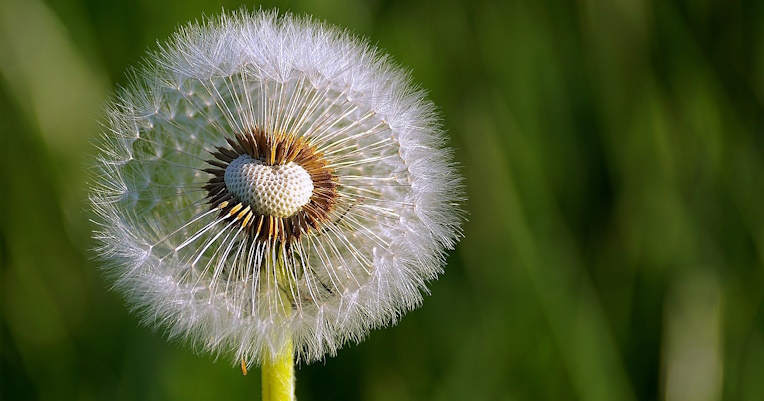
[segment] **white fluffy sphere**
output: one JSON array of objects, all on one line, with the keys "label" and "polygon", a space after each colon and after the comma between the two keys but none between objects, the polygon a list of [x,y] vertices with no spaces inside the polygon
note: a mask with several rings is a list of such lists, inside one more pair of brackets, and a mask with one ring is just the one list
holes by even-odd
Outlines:
[{"label": "white fluffy sphere", "polygon": [[146,60],[111,101],[95,167],[91,202],[96,213],[98,249],[108,275],[146,322],[215,355],[222,353],[251,364],[260,362],[265,352],[275,355],[292,340],[297,358],[309,362],[333,353],[349,340],[360,341],[370,329],[395,323],[405,312],[420,305],[427,283],[443,271],[446,250],[452,248],[461,235],[463,189],[432,105],[411,83],[406,73],[372,47],[341,30],[311,19],[260,11],[229,14],[183,27]]}]

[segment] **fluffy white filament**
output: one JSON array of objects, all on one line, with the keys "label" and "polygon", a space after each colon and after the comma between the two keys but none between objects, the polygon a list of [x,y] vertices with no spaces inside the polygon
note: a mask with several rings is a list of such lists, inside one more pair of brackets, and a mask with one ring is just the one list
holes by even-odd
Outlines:
[{"label": "fluffy white filament", "polygon": [[[373,48],[342,31],[308,18],[280,16],[275,12],[236,13],[184,27],[147,60],[109,105],[107,126],[100,144],[91,200],[97,215],[99,254],[106,262],[105,271],[147,323],[166,329],[169,337],[187,340],[199,349],[259,364],[264,352],[276,353],[292,337],[298,359],[309,362],[335,353],[347,340],[360,341],[370,329],[394,323],[407,311],[420,305],[427,282],[442,272],[446,248],[451,250],[460,236],[462,188],[432,105],[410,82],[408,75]],[[224,219],[206,203],[207,161],[218,146],[251,127],[296,135],[320,151],[337,178],[337,203],[325,224],[286,247],[278,241],[249,241],[241,225]],[[278,297],[279,289],[290,296]]]}]

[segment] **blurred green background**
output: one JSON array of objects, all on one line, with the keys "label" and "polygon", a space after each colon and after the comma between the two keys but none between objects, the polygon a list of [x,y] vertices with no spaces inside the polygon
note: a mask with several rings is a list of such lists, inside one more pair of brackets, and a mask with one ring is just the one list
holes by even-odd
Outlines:
[{"label": "blurred green background", "polygon": [[[467,182],[469,219],[462,240],[422,308],[408,314],[397,326],[372,332],[364,343],[345,346],[336,357],[297,369],[298,400],[764,400],[764,1],[581,1],[326,0],[263,3],[263,7],[310,14],[367,37],[409,69],[439,107]],[[126,80],[124,72],[186,21],[240,7],[240,2],[201,1],[1,0],[0,17],[0,399],[7,400],[257,400],[261,396],[258,369],[245,376],[227,360],[201,356],[138,324],[91,260],[85,168],[107,95]]]}]

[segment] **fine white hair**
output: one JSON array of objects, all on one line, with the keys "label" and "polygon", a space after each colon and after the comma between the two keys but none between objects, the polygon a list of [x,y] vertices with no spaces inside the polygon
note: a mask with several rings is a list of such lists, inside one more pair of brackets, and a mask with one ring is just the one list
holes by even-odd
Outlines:
[{"label": "fine white hair", "polygon": [[[183,26],[131,75],[127,86],[119,90],[108,105],[104,133],[99,141],[90,199],[95,212],[97,253],[109,278],[147,324],[165,330],[169,337],[190,342],[197,350],[233,356],[233,360],[259,365],[265,352],[274,355],[292,340],[297,359],[308,362],[332,355],[347,341],[360,341],[370,329],[396,323],[405,312],[420,305],[427,283],[442,273],[446,249],[452,249],[461,235],[463,188],[432,103],[410,81],[409,75],[376,49],[346,32],[308,17],[281,16],[275,11],[240,11]],[[336,184],[336,203],[320,226],[287,246],[277,240],[253,241],[244,230],[210,206],[205,186],[210,178],[208,161],[216,150],[227,145],[233,136],[255,127],[271,133],[290,133],[314,148],[328,163]]]}]

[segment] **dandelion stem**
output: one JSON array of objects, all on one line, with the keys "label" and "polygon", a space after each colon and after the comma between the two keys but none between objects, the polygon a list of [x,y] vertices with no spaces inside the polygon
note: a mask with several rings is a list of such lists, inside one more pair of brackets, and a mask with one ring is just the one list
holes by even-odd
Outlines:
[{"label": "dandelion stem", "polygon": [[[266,352],[262,365],[261,371],[262,377],[262,401],[295,401],[294,391],[295,387],[294,368],[294,346],[291,338],[289,338],[283,348],[275,355]],[[274,272],[277,278],[276,283],[286,277],[286,266],[284,262],[284,250],[282,244],[277,252],[276,265]],[[277,292],[281,305],[284,305],[284,316],[287,317],[290,313],[289,302],[285,302],[288,298],[282,289],[278,289]]]},{"label": "dandelion stem", "polygon": [[262,365],[262,397],[263,401],[294,401],[294,378],[293,345],[291,339],[282,351],[274,357],[269,355],[264,361]]}]

